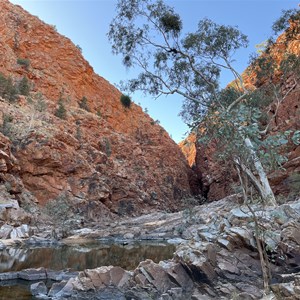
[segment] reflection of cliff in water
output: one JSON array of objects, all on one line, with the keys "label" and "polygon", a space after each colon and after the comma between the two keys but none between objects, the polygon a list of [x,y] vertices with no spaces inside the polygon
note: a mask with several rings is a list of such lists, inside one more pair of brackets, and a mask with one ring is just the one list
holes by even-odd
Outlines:
[{"label": "reflection of cliff in water", "polygon": [[70,268],[76,270],[82,270],[107,265],[119,266],[128,270],[132,270],[136,268],[140,262],[146,259],[151,259],[156,262],[171,258],[175,250],[174,245],[154,244],[135,244],[123,246],[119,245],[87,244],[89,245],[70,246],[66,246],[46,248],[39,248],[29,249],[31,248],[17,249],[11,248],[0,251],[0,272],[16,271],[28,268],[34,268],[43,267],[55,270],[61,270],[66,268]]}]

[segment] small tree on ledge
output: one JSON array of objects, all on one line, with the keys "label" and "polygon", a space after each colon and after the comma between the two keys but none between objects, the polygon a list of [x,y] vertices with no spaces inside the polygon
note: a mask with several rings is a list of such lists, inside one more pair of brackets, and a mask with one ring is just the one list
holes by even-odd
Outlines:
[{"label": "small tree on ledge", "polygon": [[58,102],[58,107],[56,111],[55,112],[55,116],[61,119],[65,120],[67,116],[67,112],[65,107],[63,103],[63,99],[61,97]]},{"label": "small tree on ledge", "polygon": [[126,108],[130,108],[131,104],[131,98],[127,95],[122,94],[120,98],[121,104]]}]

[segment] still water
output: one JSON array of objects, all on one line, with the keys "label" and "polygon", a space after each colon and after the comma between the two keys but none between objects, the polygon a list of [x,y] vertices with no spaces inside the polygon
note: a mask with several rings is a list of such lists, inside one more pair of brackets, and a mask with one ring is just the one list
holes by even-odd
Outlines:
[{"label": "still water", "polygon": [[[140,262],[146,259],[151,259],[156,262],[163,260],[172,258],[175,249],[174,245],[159,243],[135,243],[127,245],[109,244],[90,242],[85,244],[75,245],[65,245],[58,247],[29,248],[13,249],[15,248],[5,249],[0,251],[0,272],[17,271],[24,269],[44,267],[49,269],[58,270],[62,270],[68,268],[79,271],[89,268],[94,268],[107,265],[119,266],[128,270],[132,270],[136,268]],[[29,291],[29,285],[33,283],[21,280],[0,282],[0,300],[8,300],[12,299],[25,300],[33,299]]]}]

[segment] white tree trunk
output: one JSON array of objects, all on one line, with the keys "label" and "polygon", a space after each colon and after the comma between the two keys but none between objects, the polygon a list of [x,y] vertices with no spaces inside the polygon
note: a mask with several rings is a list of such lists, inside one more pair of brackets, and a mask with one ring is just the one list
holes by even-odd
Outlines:
[{"label": "white tree trunk", "polygon": [[244,141],[246,146],[249,150],[254,164],[255,170],[256,170],[260,180],[260,188],[259,190],[263,199],[263,200],[272,205],[275,206],[277,205],[275,197],[273,192],[271,188],[265,171],[259,158],[253,148],[253,144],[249,138],[245,138]]}]

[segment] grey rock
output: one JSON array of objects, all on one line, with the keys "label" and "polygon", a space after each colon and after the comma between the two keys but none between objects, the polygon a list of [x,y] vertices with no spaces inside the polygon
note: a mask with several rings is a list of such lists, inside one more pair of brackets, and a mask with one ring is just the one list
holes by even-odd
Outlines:
[{"label": "grey rock", "polygon": [[133,239],[134,238],[134,234],[132,233],[128,233],[124,234],[123,238],[126,239]]},{"label": "grey rock", "polygon": [[18,278],[18,272],[7,272],[5,273],[0,273],[0,281],[9,280],[13,280]]},{"label": "grey rock", "polygon": [[3,239],[8,239],[10,236],[11,231],[15,228],[14,227],[10,225],[6,224],[4,224],[0,229],[0,238]]},{"label": "grey rock", "polygon": [[180,263],[172,262],[173,261],[170,261],[166,262],[160,262],[159,265],[163,267],[163,268],[171,279],[171,281],[177,284],[179,288],[182,288],[185,292],[189,292],[193,290],[194,284],[190,277],[187,273],[186,271]]},{"label": "grey rock", "polygon": [[175,299],[173,300],[178,300],[182,299],[183,295],[183,293],[182,288],[172,288],[167,292],[171,295],[172,299],[172,300]]},{"label": "grey rock", "polygon": [[44,268],[40,268],[36,269],[30,268],[32,269],[26,269],[19,272],[19,276],[17,276],[21,279],[28,280],[28,281],[41,280],[47,279],[47,276],[46,271]]},{"label": "grey rock", "polygon": [[186,240],[181,238],[171,238],[173,239],[169,239],[168,238],[167,243],[172,244],[178,245],[184,243],[186,243]]},{"label": "grey rock", "polygon": [[[236,287],[245,294],[249,295],[251,298],[248,299],[259,299],[263,297],[263,291],[254,285],[243,283],[240,282],[236,284]],[[242,299],[244,299],[243,297]],[[245,299],[247,299],[246,297]]]},{"label": "grey rock", "polygon": [[159,299],[160,300],[173,300],[171,296],[169,294],[165,293],[164,294],[163,293]]},{"label": "grey rock", "polygon": [[277,295],[280,295],[281,299],[286,299],[284,298],[293,299],[298,299],[300,298],[296,298],[295,292],[294,290],[295,286],[294,282],[290,282],[286,283],[274,284],[270,286],[271,290]]},{"label": "grey rock", "polygon": [[39,245],[46,246],[59,244],[58,240],[52,239],[41,237],[35,236],[31,236],[30,238],[26,240],[26,244],[31,245]]},{"label": "grey rock", "polygon": [[53,283],[48,293],[48,296],[53,297],[57,295],[65,286],[67,282],[67,281],[64,280],[58,283]]},{"label": "grey rock", "polygon": [[234,245],[228,240],[224,238],[219,238],[217,241],[217,242],[220,246],[225,248],[230,251],[232,251],[234,249]]},{"label": "grey rock", "polygon": [[213,233],[207,232],[199,232],[198,234],[201,239],[205,241],[211,242],[215,240],[216,239],[216,235],[211,234]]},{"label": "grey rock", "polygon": [[26,224],[24,224],[18,227],[13,229],[10,233],[10,238],[13,239],[24,238],[28,238],[29,236],[30,227]]},{"label": "grey rock", "polygon": [[251,213],[248,213],[246,209],[236,208],[235,208],[231,210],[228,217],[228,221],[233,225],[238,225],[242,222],[248,221],[253,218],[252,217]]},{"label": "grey rock", "polygon": [[6,249],[6,245],[1,241],[0,242],[0,250],[2,250]]},{"label": "grey rock", "polygon": [[36,296],[37,295],[46,295],[48,290],[47,289],[47,288],[44,282],[42,281],[40,282],[38,282],[30,285],[30,290],[32,294],[32,295]]},{"label": "grey rock", "polygon": [[0,208],[10,208],[19,209],[20,207],[18,201],[14,199],[10,199],[6,202],[8,203],[4,203],[0,204]]},{"label": "grey rock", "polygon": [[236,238],[236,244],[239,244],[239,241],[243,242],[241,243],[247,246],[251,246],[255,244],[254,243],[253,233],[248,229],[240,227],[231,227],[229,230],[229,234],[233,233],[233,239],[236,235],[238,238],[237,240]]},{"label": "grey rock", "polygon": [[73,278],[77,276],[78,276],[79,272],[75,271],[65,270],[60,271],[48,270],[48,269],[46,270],[47,278],[55,281],[70,280],[68,279]]}]

